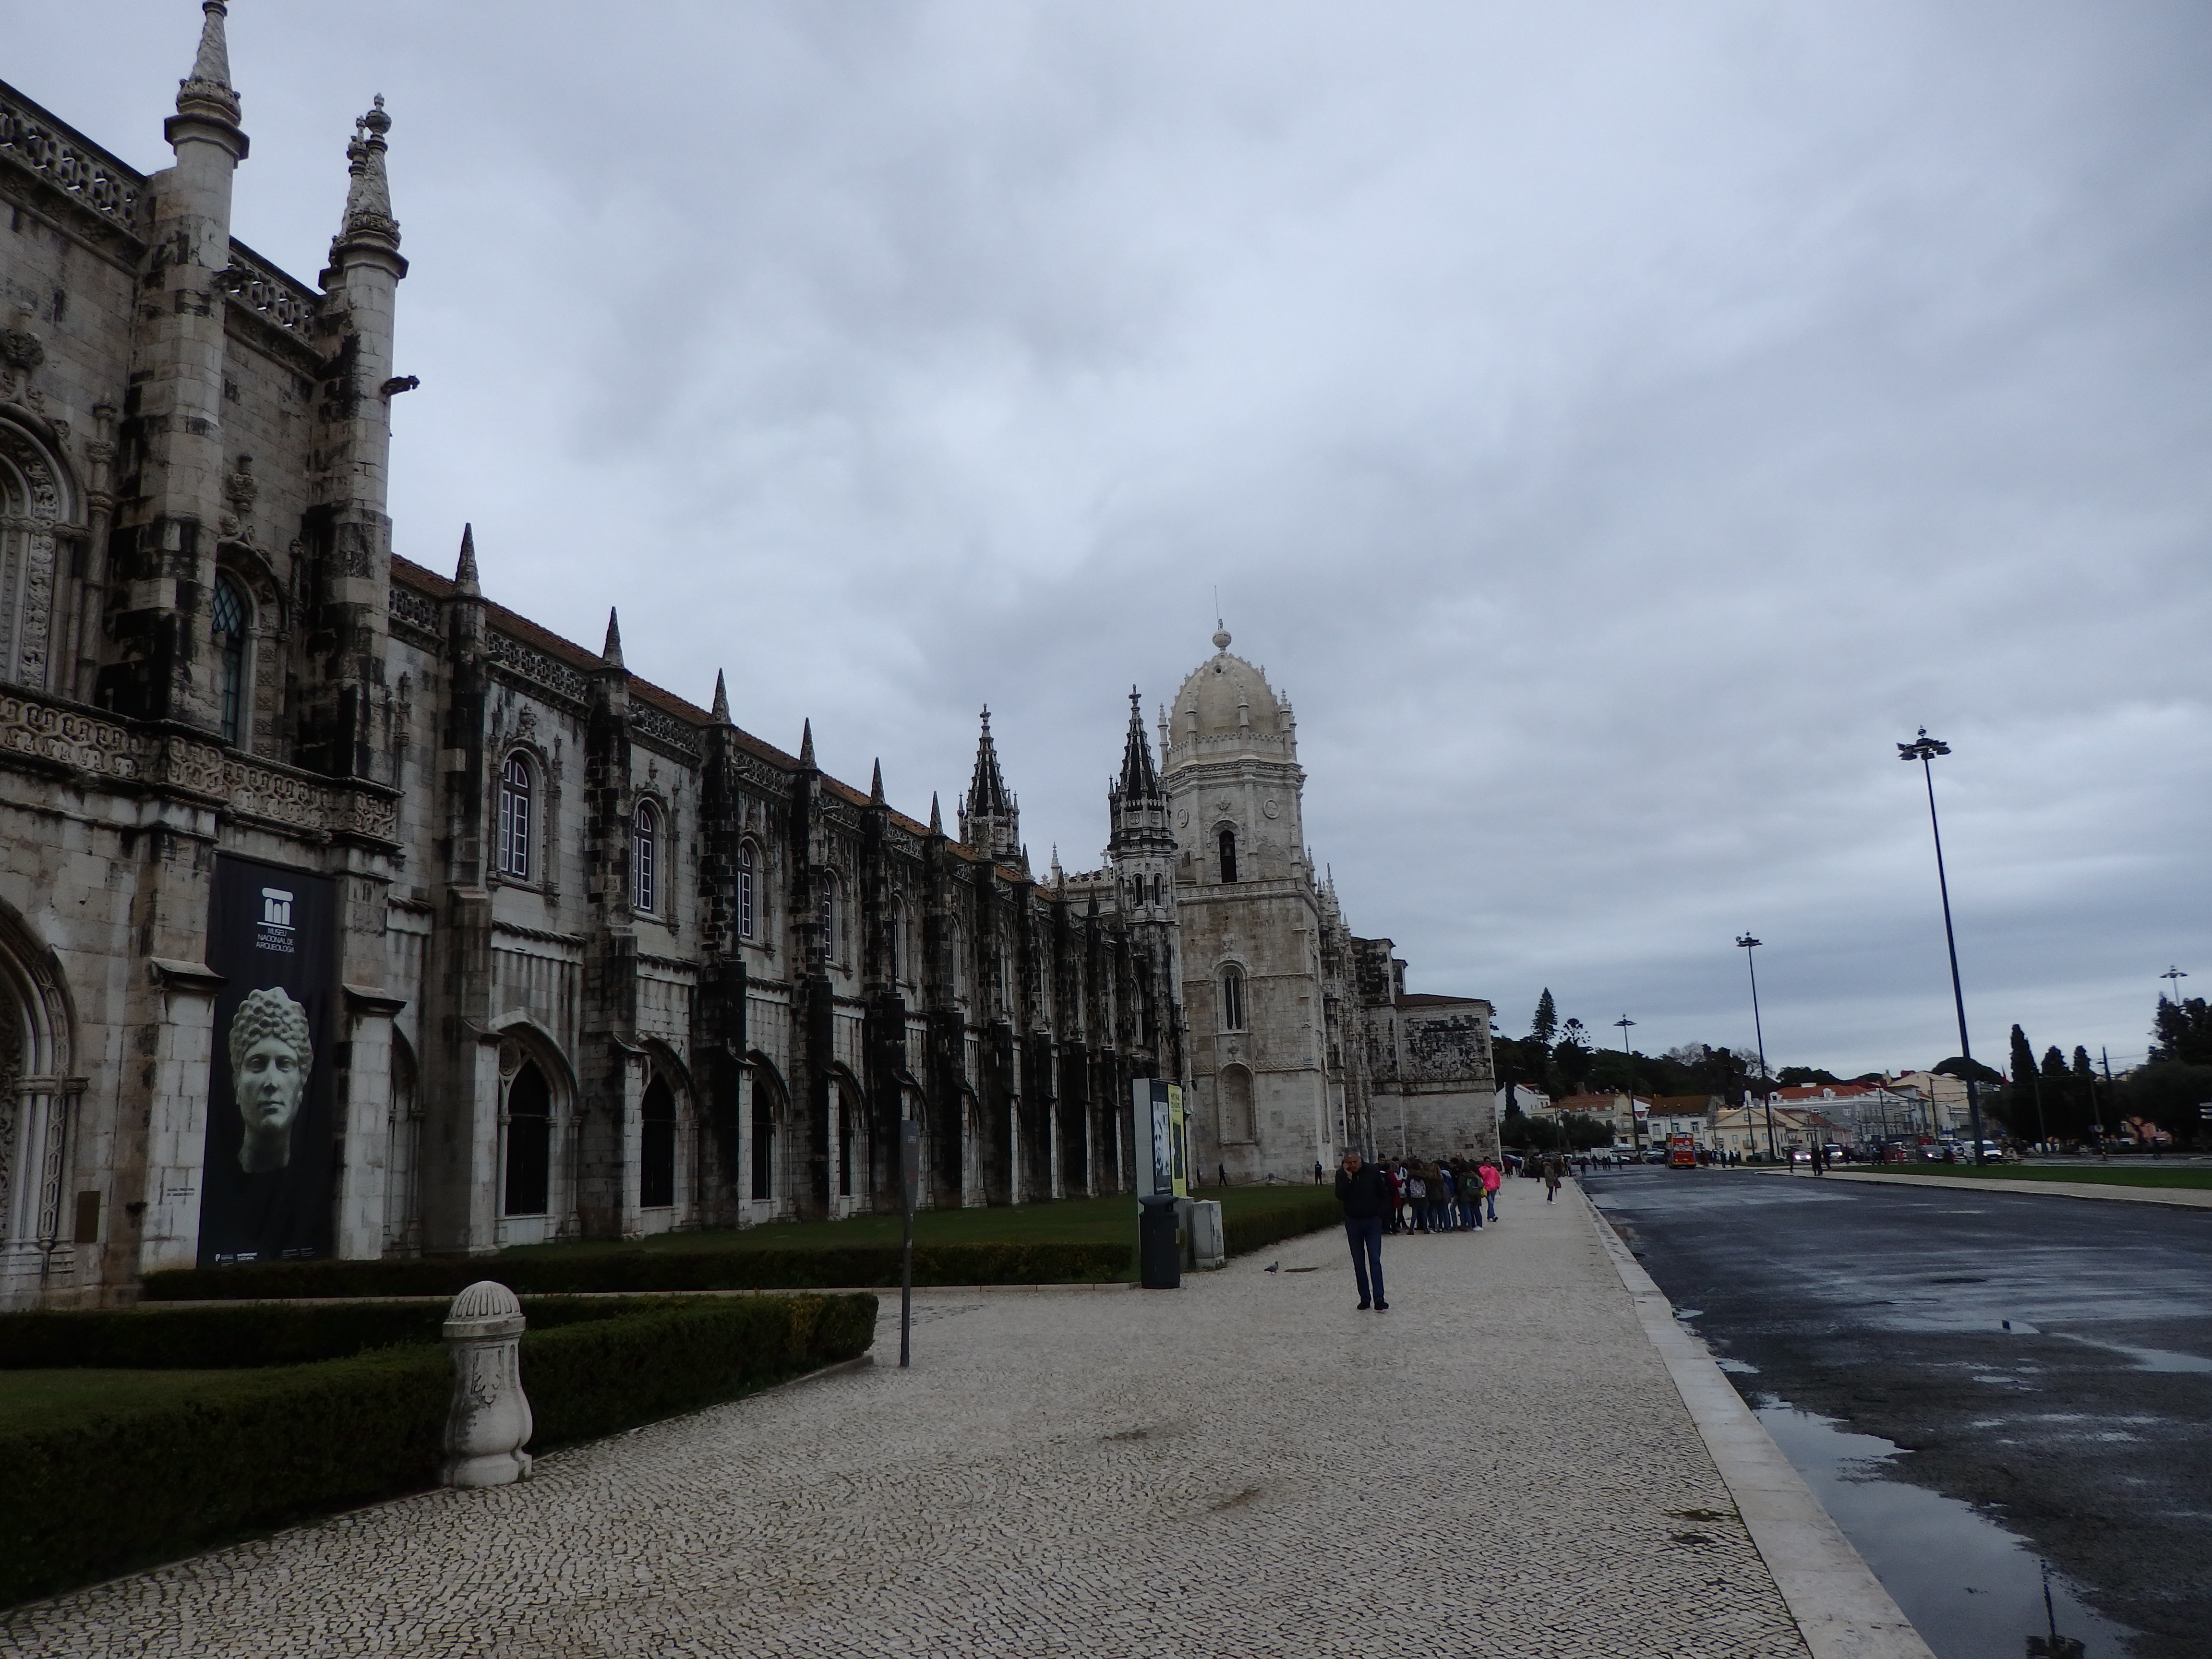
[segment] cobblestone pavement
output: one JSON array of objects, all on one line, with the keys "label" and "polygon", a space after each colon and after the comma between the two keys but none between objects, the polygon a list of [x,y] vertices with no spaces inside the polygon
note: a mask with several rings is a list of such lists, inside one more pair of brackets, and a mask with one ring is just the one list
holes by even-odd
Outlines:
[{"label": "cobblestone pavement", "polygon": [[1502,1195],[1502,1224],[1480,1234],[1385,1241],[1392,1310],[1358,1313],[1341,1235],[1319,1234],[1188,1279],[1182,1293],[951,1293],[920,1297],[914,1370],[896,1370],[896,1295],[889,1296],[875,1364],[544,1457],[526,1485],[405,1498],[28,1608],[0,1626],[0,1654],[87,1655],[913,1656],[916,1655],[1297,1656],[1367,1651],[1446,1656],[1753,1659],[1807,1651],[1572,1191],[1547,1208],[1535,1183],[1513,1182]]}]

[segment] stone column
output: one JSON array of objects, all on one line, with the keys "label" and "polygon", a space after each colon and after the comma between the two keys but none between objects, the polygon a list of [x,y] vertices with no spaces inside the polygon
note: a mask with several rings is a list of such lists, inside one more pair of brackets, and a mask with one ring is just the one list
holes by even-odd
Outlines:
[{"label": "stone column", "polygon": [[200,963],[155,958],[148,963],[160,1012],[154,1021],[139,1028],[148,1050],[149,1085],[143,1223],[138,1267],[140,1273],[197,1265],[202,1186],[210,1101],[210,1073],[214,1048],[213,1003],[224,980]]},{"label": "stone column", "polygon": [[342,1259],[377,1260],[383,1253],[391,1165],[391,1093],[394,1019],[407,1002],[379,988],[365,988],[348,983],[343,986],[349,1022],[349,1062],[340,1074],[343,1159],[336,1201],[335,1254]]}]

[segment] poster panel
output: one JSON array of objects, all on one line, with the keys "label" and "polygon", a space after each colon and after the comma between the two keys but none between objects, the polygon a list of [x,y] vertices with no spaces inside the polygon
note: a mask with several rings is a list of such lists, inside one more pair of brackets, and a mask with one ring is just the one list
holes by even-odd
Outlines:
[{"label": "poster panel", "polygon": [[228,855],[217,856],[206,961],[226,981],[216,1000],[198,1261],[203,1267],[330,1255],[335,1165],[331,1056],[336,953],[334,885],[329,878]]}]

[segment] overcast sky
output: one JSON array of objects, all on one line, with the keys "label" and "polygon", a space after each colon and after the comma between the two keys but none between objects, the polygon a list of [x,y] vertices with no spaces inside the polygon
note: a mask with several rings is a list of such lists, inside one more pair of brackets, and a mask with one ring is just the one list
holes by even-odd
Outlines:
[{"label": "overcast sky", "polygon": [[[1937,776],[1974,1046],[2002,1065],[2007,1032],[2139,1058],[2160,970],[2176,962],[2209,991],[2212,471],[2212,14],[2192,3],[568,3],[566,0],[238,0],[229,29],[252,153],[239,178],[235,234],[311,282],[337,220],[351,118],[383,92],[406,254],[398,366],[423,385],[395,405],[396,550],[443,570],[471,519],[490,593],[592,645],[617,602],[632,669],[702,703],[725,666],[739,723],[788,748],[810,714],[825,767],[864,784],[873,757],[906,811],[963,787],[987,700],[1035,860],[1095,866],[1132,683],[1153,707],[1206,653],[1215,611],[1297,706],[1310,835],[1358,932],[1395,939],[1414,988],[1490,997],[1518,1036],[1542,987],[1607,1038],[1626,1012],[1640,1048],[1751,1039],[1741,931],[1757,933],[1769,1059],[1858,1072],[1956,1052],[1924,795],[1893,746],[1923,724],[1955,747]],[[135,165],[151,170],[198,15],[185,0],[0,0],[0,74]]]}]

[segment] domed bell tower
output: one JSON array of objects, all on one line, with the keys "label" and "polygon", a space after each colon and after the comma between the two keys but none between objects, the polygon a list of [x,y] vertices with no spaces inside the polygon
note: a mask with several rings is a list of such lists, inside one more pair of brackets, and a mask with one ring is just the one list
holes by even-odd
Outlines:
[{"label": "domed bell tower", "polygon": [[1185,1006],[1194,1094],[1194,1148],[1206,1173],[1225,1167],[1231,1180],[1310,1179],[1314,1162],[1333,1163],[1334,1146],[1328,1084],[1320,945],[1322,915],[1301,828],[1304,775],[1297,758],[1294,714],[1259,667],[1231,653],[1225,627],[1212,636],[1216,653],[1186,679],[1175,701],[1163,761],[1173,831]]}]

